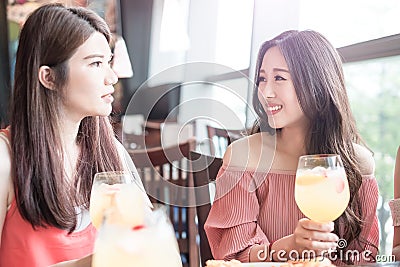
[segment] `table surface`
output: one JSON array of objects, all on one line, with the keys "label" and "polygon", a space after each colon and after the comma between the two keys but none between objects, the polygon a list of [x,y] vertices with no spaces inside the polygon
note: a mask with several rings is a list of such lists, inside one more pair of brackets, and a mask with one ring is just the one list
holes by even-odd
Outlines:
[{"label": "table surface", "polygon": [[370,267],[400,267],[400,261],[396,261],[394,262],[385,262],[373,263],[369,263],[357,265],[347,265],[345,266],[349,266]]}]

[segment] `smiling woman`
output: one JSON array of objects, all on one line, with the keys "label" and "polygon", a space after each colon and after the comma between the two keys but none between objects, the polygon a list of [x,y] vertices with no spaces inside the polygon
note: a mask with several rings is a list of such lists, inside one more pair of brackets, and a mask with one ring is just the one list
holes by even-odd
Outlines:
[{"label": "smiling woman", "polygon": [[118,80],[110,65],[112,57],[109,45],[110,31],[104,20],[92,11],[82,8],[67,8],[60,4],[49,4],[36,9],[28,18],[21,31],[15,69],[15,83],[11,108],[11,126],[0,131],[0,157],[2,161],[0,171],[0,266],[47,266],[63,262],[62,266],[90,266],[96,232],[90,221],[88,210],[92,183],[94,174],[103,171],[135,170],[132,163],[124,154],[123,146],[116,140],[108,117],[111,111],[113,86]]},{"label": "smiling woman", "polygon": [[268,116],[268,122],[271,127],[278,129],[289,126],[293,123],[296,123],[308,128],[308,124],[297,97],[296,93],[288,67],[284,57],[277,46],[268,49],[264,57],[269,59],[263,61],[261,66],[258,81],[258,96]]},{"label": "smiling woman", "polygon": [[[237,259],[244,262],[297,260],[305,252],[312,252],[316,255],[323,255],[328,250],[333,252],[332,262],[339,265],[373,260],[376,254],[379,237],[376,209],[378,200],[377,182],[374,178],[374,161],[368,149],[363,146],[350,109],[345,86],[341,59],[332,44],[321,34],[313,30],[302,31],[291,30],[282,33],[274,38],[263,43],[259,51],[255,73],[255,85],[253,89],[253,105],[258,117],[251,135],[234,142],[227,148],[216,182],[216,196],[204,227],[215,259]],[[296,169],[300,156],[311,154],[339,154],[343,160],[350,187],[350,201],[345,210],[336,221],[322,223],[311,220],[304,215],[296,204],[294,194]],[[349,255],[348,251],[357,253],[368,252],[369,258],[361,258],[354,255]],[[346,246],[338,246],[338,240],[346,241]]]}]

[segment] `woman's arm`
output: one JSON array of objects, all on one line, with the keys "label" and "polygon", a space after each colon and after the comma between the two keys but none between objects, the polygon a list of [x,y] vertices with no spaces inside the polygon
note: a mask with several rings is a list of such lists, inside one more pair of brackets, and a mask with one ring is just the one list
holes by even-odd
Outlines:
[{"label": "woman's arm", "polygon": [[[394,172],[394,200],[399,199],[396,201],[400,201],[400,147],[399,147],[397,152],[395,165]],[[392,254],[395,256],[396,260],[400,260],[400,226],[394,226],[393,247]],[[393,221],[400,220],[400,218],[393,218]],[[394,214],[391,215],[394,216]]]},{"label": "woman's arm", "polygon": [[[13,197],[12,191],[13,189],[12,185],[11,170],[11,161],[10,150],[9,146],[6,141],[1,134],[0,136],[0,157],[1,161],[0,170],[0,237],[2,236],[2,232],[7,211]],[[0,247],[1,245],[1,238],[0,240]]]},{"label": "woman's arm", "polygon": [[[369,177],[364,177],[359,193],[362,212],[362,217],[363,225],[360,236],[359,235],[358,240],[364,242],[364,246],[360,252],[369,252],[365,254],[368,258],[360,257],[359,262],[355,259],[355,264],[363,263],[367,263],[374,259],[378,252],[379,244],[379,227],[377,215],[376,213],[379,196],[378,184],[375,178],[373,176]],[[354,248],[357,249],[357,246]]]},{"label": "woman's arm", "polygon": [[[239,172],[235,173],[230,171],[226,171],[223,166],[218,173],[216,183],[216,195],[204,227],[210,246],[214,258],[226,260],[236,259],[242,262],[249,262],[250,258],[249,255],[251,247],[258,244],[268,244],[269,242],[266,236],[257,223],[257,218],[259,211],[259,206],[255,192],[250,192],[247,190],[250,178],[251,179],[250,175],[243,175]],[[223,186],[229,184],[237,184],[227,192]]]},{"label": "woman's arm", "polygon": [[[361,205],[363,223],[360,235],[350,244],[348,244],[348,249],[353,250],[357,250],[364,253],[365,256],[353,259],[355,264],[366,263],[374,259],[378,252],[379,242],[379,230],[378,219],[376,213],[379,196],[379,191],[377,181],[375,178],[375,161],[371,152],[363,146],[355,144],[354,147],[356,157],[360,171],[363,177],[361,186],[358,192],[359,202]],[[361,241],[362,247],[358,246],[356,241]]]}]

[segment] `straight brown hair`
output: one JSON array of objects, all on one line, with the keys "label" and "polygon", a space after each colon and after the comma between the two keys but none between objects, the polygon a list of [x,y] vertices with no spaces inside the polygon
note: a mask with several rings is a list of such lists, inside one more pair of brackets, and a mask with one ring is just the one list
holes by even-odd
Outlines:
[{"label": "straight brown hair", "polygon": [[[88,208],[93,177],[96,172],[122,169],[122,163],[119,157],[111,124],[108,117],[86,117],[81,122],[78,134],[78,144],[80,148],[80,153],[73,181],[68,182],[65,177],[63,153],[60,137],[60,106],[62,102],[64,86],[67,82],[69,73],[68,61],[77,49],[81,45],[96,31],[104,35],[109,43],[111,35],[106,23],[95,12],[82,8],[67,8],[60,4],[49,4],[39,8],[30,15],[21,31],[15,69],[15,83],[12,96],[11,111],[11,137],[13,172],[13,181],[17,206],[23,218],[31,223],[33,227],[44,227],[51,226],[72,231],[76,228],[76,213],[75,209],[78,205]],[[39,67],[45,64],[54,70],[55,90],[45,89],[38,79]]]}]

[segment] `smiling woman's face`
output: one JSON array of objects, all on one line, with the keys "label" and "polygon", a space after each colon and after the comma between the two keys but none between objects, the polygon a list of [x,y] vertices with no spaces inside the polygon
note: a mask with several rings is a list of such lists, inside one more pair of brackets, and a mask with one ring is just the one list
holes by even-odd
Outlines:
[{"label": "smiling woman's face", "polygon": [[278,47],[274,46],[267,50],[263,59],[258,80],[258,97],[263,106],[268,118],[269,125],[273,128],[278,129],[297,125],[302,126],[306,125],[307,120],[300,106],[287,64],[283,56]]},{"label": "smiling woman's face", "polygon": [[111,95],[114,91],[113,85],[117,82],[118,78],[111,68],[110,63],[112,56],[111,51],[105,36],[98,32],[95,32],[80,46],[72,57],[68,60],[68,69],[69,71],[67,83],[64,90],[63,105],[63,113],[67,116],[74,120],[80,120],[87,116],[107,116],[111,113],[113,98]]}]

